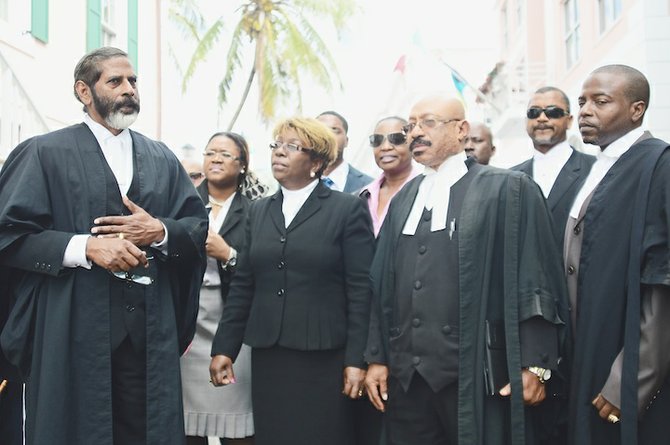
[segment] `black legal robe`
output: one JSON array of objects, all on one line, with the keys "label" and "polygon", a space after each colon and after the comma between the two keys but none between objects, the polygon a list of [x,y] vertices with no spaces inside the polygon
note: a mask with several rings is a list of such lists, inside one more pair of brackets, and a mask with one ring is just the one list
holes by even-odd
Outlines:
[{"label": "black legal robe", "polygon": [[[463,202],[457,227],[459,240],[459,324],[460,332],[458,356],[458,443],[483,445],[504,444],[524,445],[525,441],[526,421],[522,396],[520,323],[538,317],[556,326],[561,344],[565,342],[564,322],[568,320],[567,297],[560,258],[553,240],[550,216],[540,189],[527,175],[482,165],[471,183]],[[393,199],[379,237],[371,272],[373,284],[373,299],[366,357],[366,362],[388,364],[389,340],[395,326],[394,287],[396,271],[393,264],[399,237],[423,178],[419,176],[408,183]],[[504,320],[509,375],[511,379],[512,394],[509,400],[486,396],[484,372],[485,338],[484,321],[488,320]],[[539,348],[523,345],[524,350],[534,351],[535,357],[525,357],[540,366],[555,367],[540,353],[546,338],[535,336]]]},{"label": "black legal robe", "polygon": [[[112,444],[110,316],[110,280],[117,280],[95,264],[90,270],[82,268],[61,268],[65,248],[73,235],[89,233],[95,218],[104,215],[107,208],[105,189],[105,160],[95,138],[84,123],[24,141],[11,153],[0,175],[0,265],[10,269],[17,282],[11,289],[13,308],[0,337],[4,353],[26,378],[26,438],[28,444]],[[139,188],[137,204],[165,224],[168,234],[168,255],[155,254],[157,281],[145,290],[147,375],[147,443],[181,444],[183,440],[183,416],[178,358],[192,338],[197,311],[199,290],[205,265],[204,243],[207,229],[207,217],[203,204],[175,156],[165,145],[131,131],[135,156],[134,174]]]}]

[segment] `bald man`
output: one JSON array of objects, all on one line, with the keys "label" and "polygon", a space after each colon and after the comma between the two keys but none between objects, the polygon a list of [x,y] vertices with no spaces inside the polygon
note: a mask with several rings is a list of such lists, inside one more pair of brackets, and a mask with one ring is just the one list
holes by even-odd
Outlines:
[{"label": "bald man", "polygon": [[381,231],[371,272],[373,284],[373,304],[366,358],[369,365],[365,388],[372,403],[386,414],[388,441],[392,445],[499,444],[533,439],[531,423],[526,424],[524,405],[539,405],[546,396],[544,384],[557,364],[562,337],[561,321],[567,314],[560,256],[552,239],[550,218],[539,187],[526,175],[478,164],[464,154],[464,142],[470,130],[460,101],[435,95],[414,104],[405,129],[414,159],[425,167],[425,172],[408,183],[393,199]]},{"label": "bald man", "polygon": [[565,234],[565,261],[574,336],[574,352],[570,393],[569,443],[574,445],[623,444],[649,445],[667,443],[670,436],[670,331],[667,326],[670,315],[670,145],[642,129],[643,119],[649,103],[650,89],[647,79],[640,71],[626,65],[608,65],[595,70],[585,79],[579,99],[579,128],[584,142],[599,146],[601,151],[571,208]]},{"label": "bald man", "polygon": [[494,155],[496,147],[493,145],[491,129],[481,122],[471,122],[469,132],[465,140],[465,152],[468,157],[473,157],[479,163],[483,165],[488,165],[492,156]]}]

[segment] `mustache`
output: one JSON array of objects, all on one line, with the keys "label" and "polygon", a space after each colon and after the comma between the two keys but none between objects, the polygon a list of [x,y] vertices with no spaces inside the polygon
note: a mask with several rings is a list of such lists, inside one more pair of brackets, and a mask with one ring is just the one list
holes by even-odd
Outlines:
[{"label": "mustache", "polygon": [[113,111],[118,111],[122,108],[127,107],[129,107],[139,112],[139,105],[138,101],[131,97],[127,97],[121,101],[114,104]]},{"label": "mustache", "polygon": [[415,150],[413,149],[415,149],[417,145],[431,146],[431,142],[418,138],[412,141],[409,146],[410,152]]},{"label": "mustache", "polygon": [[538,125],[534,127],[534,130],[540,130],[549,129],[553,129],[553,127],[548,125]]}]

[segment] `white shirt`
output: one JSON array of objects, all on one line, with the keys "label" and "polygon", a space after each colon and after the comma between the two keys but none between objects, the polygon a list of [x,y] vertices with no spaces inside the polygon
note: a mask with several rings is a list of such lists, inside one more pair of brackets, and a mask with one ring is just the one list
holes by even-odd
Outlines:
[{"label": "white shirt", "polygon": [[287,228],[293,220],[307,199],[318,184],[320,180],[316,179],[302,189],[294,190],[288,190],[282,186],[281,189],[283,195],[282,212],[284,216],[285,224],[285,228]]},{"label": "white shirt", "polygon": [[402,233],[406,235],[415,235],[424,208],[432,210],[431,233],[445,229],[450,196],[450,188],[468,172],[466,164],[467,157],[464,151],[447,158],[436,170],[426,166],[424,173],[425,177],[421,183],[411,210],[404,227]]},{"label": "white shirt", "polygon": [[[216,217],[213,216],[213,212],[209,211],[209,229],[217,233],[221,230],[221,228],[230,209],[233,200],[237,192],[235,192],[228,197],[225,201],[221,202],[222,205]],[[207,256],[207,266],[203,280],[203,285],[208,286],[215,286],[221,284],[220,277],[218,270],[217,260],[215,258]],[[208,209],[212,209],[212,204],[208,202],[205,207]],[[232,246],[231,248],[231,254],[232,252]]]},{"label": "white shirt", "polygon": [[576,197],[570,212],[570,217],[577,219],[580,211],[586,199],[595,189],[610,169],[621,156],[628,151],[633,144],[644,134],[643,128],[638,127],[611,143],[606,149],[598,152],[596,161],[593,165],[590,172]]},{"label": "white shirt", "polygon": [[332,190],[336,190],[342,192],[345,187],[349,171],[349,164],[345,161],[344,161],[327,176],[333,183]]},{"label": "white shirt", "polygon": [[563,141],[548,150],[546,154],[536,150],[533,156],[533,179],[540,187],[545,198],[548,198],[552,188],[560,172],[569,159],[573,152],[573,150],[567,141]]},{"label": "white shirt", "polygon": [[[119,135],[115,136],[106,128],[92,119],[86,112],[83,121],[90,129],[101,148],[104,156],[117,181],[121,194],[125,196],[132,182],[133,172],[132,138],[128,129],[124,129]],[[91,268],[92,264],[86,256],[86,243],[91,234],[78,234],[71,238],[64,253],[62,266],[71,268],[78,267]],[[151,246],[157,248],[165,253],[167,252],[167,229],[163,223],[165,237],[160,243],[152,243]]]}]

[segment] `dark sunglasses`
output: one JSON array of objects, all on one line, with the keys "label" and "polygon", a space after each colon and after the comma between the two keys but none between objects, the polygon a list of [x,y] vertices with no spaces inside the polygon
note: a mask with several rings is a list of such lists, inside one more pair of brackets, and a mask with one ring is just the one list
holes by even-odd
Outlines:
[{"label": "dark sunglasses", "polygon": [[548,107],[544,108],[533,107],[528,109],[526,114],[528,119],[537,119],[543,112],[547,118],[552,119],[557,119],[569,115],[569,112],[553,105]]},{"label": "dark sunglasses", "polygon": [[407,139],[406,134],[401,132],[396,133],[390,133],[386,135],[378,134],[373,134],[369,136],[369,142],[372,147],[375,148],[379,147],[383,142],[385,138],[393,145],[400,145],[405,143]]}]

